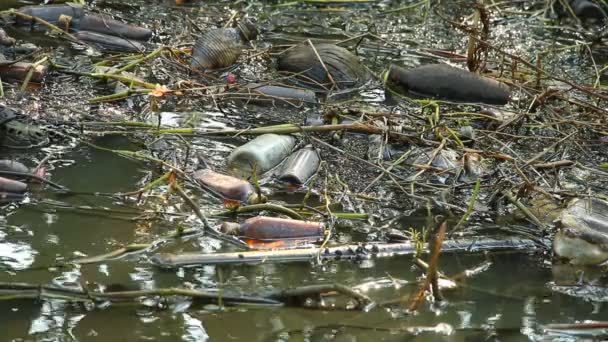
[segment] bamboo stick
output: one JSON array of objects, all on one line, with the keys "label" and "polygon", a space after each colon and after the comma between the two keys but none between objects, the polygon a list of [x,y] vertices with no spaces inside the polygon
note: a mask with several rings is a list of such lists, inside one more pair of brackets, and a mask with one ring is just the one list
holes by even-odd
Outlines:
[{"label": "bamboo stick", "polygon": [[[397,255],[415,255],[417,251],[416,243],[412,242],[389,244],[383,243],[355,244],[323,248],[291,249],[264,251],[253,251],[205,254],[201,253],[193,253],[175,254],[163,253],[152,256],[151,261],[158,266],[167,268],[219,264],[239,264],[277,262],[283,263],[290,262],[308,262],[319,256],[323,260],[335,260],[344,259],[355,260],[372,256],[377,257],[385,257]],[[442,253],[457,252],[478,252],[508,250],[532,250],[538,248],[538,244],[534,240],[514,238],[501,240],[485,238],[479,239],[448,240],[443,243]],[[424,250],[428,251],[429,246],[425,244]]]}]

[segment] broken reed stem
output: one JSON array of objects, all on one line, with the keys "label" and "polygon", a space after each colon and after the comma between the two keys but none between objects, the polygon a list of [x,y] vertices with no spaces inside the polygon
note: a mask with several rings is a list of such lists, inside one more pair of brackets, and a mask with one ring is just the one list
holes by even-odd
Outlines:
[{"label": "broken reed stem", "polygon": [[[144,305],[142,299],[151,298],[187,297],[192,300],[225,305],[246,305],[306,307],[302,297],[316,297],[339,294],[352,298],[358,302],[358,309],[370,308],[374,306],[374,302],[368,297],[342,284],[332,284],[310,285],[285,290],[277,291],[265,296],[248,296],[227,294],[223,291],[205,291],[193,289],[175,287],[146,290],[140,290],[105,292],[71,289],[55,286],[21,283],[0,283],[0,301],[7,301],[23,299],[39,300],[44,299],[55,299],[78,303],[113,302],[134,302]],[[325,308],[320,306],[319,310]]]},{"label": "broken reed stem", "polygon": [[23,92],[26,90],[29,83],[37,67],[43,63],[48,60],[48,56],[45,56],[45,57],[29,66],[29,69],[25,77],[21,86],[20,91]]},{"label": "broken reed stem", "polygon": [[322,67],[326,73],[328,78],[332,83],[332,87],[330,90],[330,92],[335,89],[340,90],[339,86],[337,84],[326,66],[324,62],[318,53],[314,45],[310,39],[307,40],[307,41],[320,63]]},{"label": "broken reed stem", "polygon": [[124,193],[120,193],[117,195],[122,196],[133,196],[140,195],[157,187],[163,184],[165,184],[169,177],[172,173],[171,170],[160,177],[154,180],[143,187],[137,190],[130,192]]},{"label": "broken reed stem", "polygon": [[[53,286],[19,283],[0,283],[0,301],[6,301],[22,299],[31,299],[35,300],[44,299],[58,299],[73,302],[121,302],[130,301],[140,303],[142,298],[151,297],[188,297],[194,300],[201,300],[206,303],[217,303],[218,299],[218,293],[182,288],[162,288],[150,290],[121,291],[113,292],[103,292],[84,290],[76,290]],[[280,306],[286,304],[270,298],[233,295],[227,296],[222,294],[222,298],[225,304],[234,305],[246,304],[247,305],[271,305]]]},{"label": "broken reed stem", "polygon": [[480,188],[481,182],[479,178],[477,178],[473,191],[469,205],[466,212],[465,213],[451,232],[450,235],[454,233],[466,222],[473,211],[477,200]]},{"label": "broken reed stem", "polygon": [[526,161],[524,165],[527,166],[531,164],[542,157],[564,141],[573,136],[576,132],[574,132],[555,142],[554,143],[537,154],[530,159]]},{"label": "broken reed stem", "polygon": [[431,247],[432,249],[426,278],[419,292],[412,301],[409,307],[409,311],[415,311],[424,298],[425,292],[431,287],[434,299],[441,302],[442,298],[438,284],[438,262],[445,237],[447,229],[447,222],[444,221],[440,226],[440,227],[435,240]]},{"label": "broken reed stem", "polygon": [[193,211],[199,219],[203,224],[204,230],[208,230],[212,229],[210,225],[206,216],[202,212],[198,206],[183,190],[176,180],[170,183],[171,188],[178,194]]},{"label": "broken reed stem", "polygon": [[87,257],[73,260],[69,263],[78,264],[85,264],[98,263],[110,260],[119,258],[131,253],[144,251],[152,246],[151,244],[131,244],[105,254],[103,254],[91,257]]},{"label": "broken reed stem", "polygon": [[388,10],[381,12],[383,14],[387,14],[392,13],[405,11],[413,9],[426,4],[430,2],[430,0],[422,0],[422,1],[401,7],[399,8]]},{"label": "broken reed stem", "polygon": [[517,199],[516,199],[510,191],[506,190],[501,193],[506,197],[506,198],[520,210],[521,210],[524,215],[538,227],[542,230],[546,230],[546,226],[523,204]]},{"label": "broken reed stem", "polygon": [[127,71],[140,64],[147,60],[152,59],[159,55],[163,51],[167,50],[172,51],[167,47],[163,46],[158,48],[150,53],[114,71],[109,73],[110,74],[119,74],[125,71]]},{"label": "broken reed stem", "polygon": [[283,302],[287,299],[291,298],[308,297],[315,296],[320,294],[336,292],[354,299],[359,303],[358,308],[361,309],[365,307],[369,309],[374,305],[374,301],[364,294],[360,293],[349,287],[342,284],[323,284],[319,285],[310,285],[298,287],[293,289],[283,290],[269,297]]},{"label": "broken reed stem", "polygon": [[422,144],[431,143],[430,141],[420,141],[418,137],[396,132],[385,132],[381,129],[373,126],[364,124],[359,122],[354,123],[330,125],[310,126],[302,126],[291,124],[287,124],[246,129],[237,129],[210,131],[201,131],[195,128],[185,128],[147,129],[128,131],[85,131],[85,133],[108,134],[119,134],[123,135],[134,134],[176,134],[193,136],[198,137],[208,136],[241,135],[260,135],[269,133],[282,134],[286,134],[316,132],[320,133],[338,131],[342,130],[366,134],[386,134],[395,141],[402,141],[412,143],[418,142]]},{"label": "broken reed stem", "polygon": [[279,205],[268,203],[262,204],[256,204],[241,206],[235,209],[222,212],[213,216],[225,216],[237,214],[241,214],[254,212],[265,211],[270,211],[276,213],[285,215],[298,220],[305,220],[300,214],[293,210]]}]

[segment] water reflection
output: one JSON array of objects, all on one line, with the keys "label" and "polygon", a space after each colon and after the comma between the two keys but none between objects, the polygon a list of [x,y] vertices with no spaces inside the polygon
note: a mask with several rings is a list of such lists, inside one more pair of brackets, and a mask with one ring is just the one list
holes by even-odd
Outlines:
[{"label": "water reflection", "polygon": [[35,257],[38,253],[31,247],[29,243],[25,241],[13,242],[6,241],[7,232],[0,231],[0,268],[10,270],[21,270],[26,269],[34,263]]}]

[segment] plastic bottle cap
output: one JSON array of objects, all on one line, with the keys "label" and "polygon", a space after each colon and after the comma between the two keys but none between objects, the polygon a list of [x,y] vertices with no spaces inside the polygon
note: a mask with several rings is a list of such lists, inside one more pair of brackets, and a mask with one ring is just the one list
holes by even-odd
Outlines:
[{"label": "plastic bottle cap", "polygon": [[223,222],[220,229],[222,233],[232,235],[238,235],[240,232],[240,224],[233,222]]}]

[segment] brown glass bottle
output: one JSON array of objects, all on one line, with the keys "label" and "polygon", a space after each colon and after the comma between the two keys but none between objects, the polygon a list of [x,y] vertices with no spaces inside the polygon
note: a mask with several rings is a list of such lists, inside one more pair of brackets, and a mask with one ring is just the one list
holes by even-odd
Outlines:
[{"label": "brown glass bottle", "polygon": [[221,231],[227,234],[236,235],[246,238],[260,240],[272,240],[302,238],[321,238],[324,234],[325,227],[323,223],[280,218],[272,217],[258,216],[246,220],[242,224],[231,222],[224,222],[221,227]]},{"label": "brown glass bottle", "polygon": [[259,198],[253,186],[247,181],[234,177],[215,172],[209,169],[203,169],[195,172],[193,176],[196,181],[216,192],[227,199],[235,200],[252,204],[255,203],[260,203],[265,201],[265,197],[261,196]]}]

